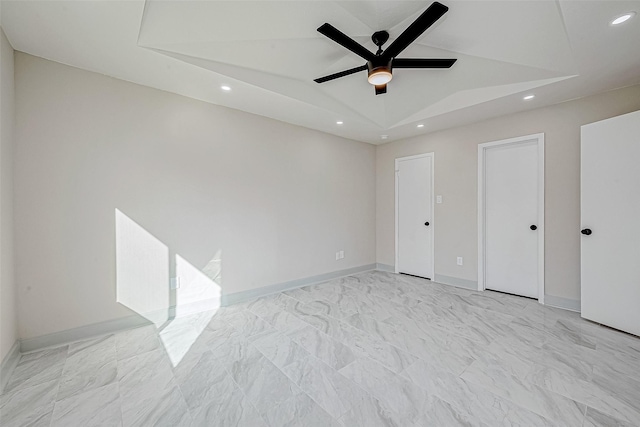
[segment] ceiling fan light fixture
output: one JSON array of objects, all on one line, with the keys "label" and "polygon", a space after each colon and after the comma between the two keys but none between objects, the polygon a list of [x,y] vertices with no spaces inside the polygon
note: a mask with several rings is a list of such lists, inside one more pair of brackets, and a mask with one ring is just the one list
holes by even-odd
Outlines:
[{"label": "ceiling fan light fixture", "polygon": [[368,77],[368,82],[374,86],[378,86],[387,84],[392,78],[392,74],[390,68],[386,67],[380,67],[373,69],[369,72]]}]

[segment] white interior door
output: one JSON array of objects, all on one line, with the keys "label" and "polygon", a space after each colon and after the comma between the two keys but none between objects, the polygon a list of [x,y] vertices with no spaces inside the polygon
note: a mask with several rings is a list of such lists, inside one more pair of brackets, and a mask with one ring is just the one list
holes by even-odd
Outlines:
[{"label": "white interior door", "polygon": [[583,317],[640,336],[640,228],[638,224],[640,217],[640,111],[583,126],[581,130],[581,221],[582,225],[581,248],[581,313]]},{"label": "white interior door", "polygon": [[432,279],[434,274],[433,267],[433,153],[425,155],[396,159],[396,272],[404,273]]},{"label": "white interior door", "polygon": [[484,188],[482,193],[484,197],[484,269],[484,288],[539,299],[539,234],[543,232],[539,218],[539,145],[541,141],[536,137],[487,147],[480,151],[484,154]]}]

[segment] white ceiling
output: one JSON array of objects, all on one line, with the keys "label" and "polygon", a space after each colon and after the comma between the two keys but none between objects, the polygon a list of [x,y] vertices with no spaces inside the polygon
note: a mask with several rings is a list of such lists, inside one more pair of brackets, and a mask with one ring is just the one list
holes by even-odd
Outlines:
[{"label": "white ceiling", "polygon": [[[315,78],[364,64],[363,60],[315,31],[323,23],[327,21],[374,52],[370,36],[375,30],[388,30],[393,41],[432,1],[163,1],[157,0],[109,1],[2,1],[2,27],[16,50],[133,82],[357,140],[377,144],[526,109],[535,108],[607,90],[640,83],[640,15],[618,27],[608,25],[613,18],[627,11],[640,11],[640,0],[630,1],[519,1],[472,1],[440,0],[451,10],[398,57],[439,57],[459,59],[451,69],[427,70],[396,69],[387,94],[376,97],[363,72],[322,84],[313,83]],[[533,93],[537,98],[523,102],[523,95]],[[219,90],[222,84],[232,87],[230,93]]]}]

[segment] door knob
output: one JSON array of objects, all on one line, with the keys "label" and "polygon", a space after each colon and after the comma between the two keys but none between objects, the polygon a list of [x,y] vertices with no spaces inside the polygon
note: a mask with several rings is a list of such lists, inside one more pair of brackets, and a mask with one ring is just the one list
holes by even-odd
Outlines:
[{"label": "door knob", "polygon": [[537,231],[537,227],[536,225],[532,225],[531,224],[530,229],[535,231],[536,229]]},{"label": "door knob", "polygon": [[424,224],[425,226],[429,226],[430,225],[429,222],[425,222]]},{"label": "door knob", "polygon": [[581,232],[583,235],[587,235],[587,236],[592,234],[592,230],[588,228],[584,228],[586,229],[581,230]]}]

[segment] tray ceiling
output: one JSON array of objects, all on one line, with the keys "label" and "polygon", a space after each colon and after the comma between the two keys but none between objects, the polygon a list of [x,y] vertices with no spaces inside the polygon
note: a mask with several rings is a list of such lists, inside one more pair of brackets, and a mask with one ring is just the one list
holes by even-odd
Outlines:
[{"label": "tray ceiling", "polygon": [[[616,28],[609,25],[612,18],[631,10],[640,11],[640,1],[443,1],[451,10],[398,57],[442,57],[459,59],[451,69],[427,70],[397,69],[385,95],[375,96],[365,71],[319,85],[312,79],[360,65],[365,61],[315,31],[323,23],[327,21],[374,52],[375,47],[369,36],[376,30],[388,30],[392,41],[432,2],[398,1],[357,1],[341,2],[319,1],[145,1],[2,1],[2,25],[15,50],[213,103],[354,139],[376,144],[512,112],[543,106],[610,89],[640,83],[640,55],[636,54],[640,35],[640,23],[638,17]],[[529,92],[537,96],[532,101],[522,101]],[[232,88],[228,93],[220,90],[221,84]]]}]

